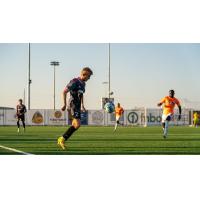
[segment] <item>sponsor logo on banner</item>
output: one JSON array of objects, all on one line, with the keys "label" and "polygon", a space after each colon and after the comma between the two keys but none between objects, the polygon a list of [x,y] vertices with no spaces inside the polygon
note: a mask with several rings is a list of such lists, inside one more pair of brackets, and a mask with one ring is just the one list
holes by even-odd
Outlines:
[{"label": "sponsor logo on banner", "polygon": [[103,113],[99,111],[96,111],[92,113],[92,122],[96,124],[102,124],[104,119],[104,117]]},{"label": "sponsor logo on banner", "polygon": [[61,112],[60,110],[53,111],[55,110],[48,110],[46,113],[46,122],[44,122],[48,125],[65,125],[67,121],[66,117],[65,112]]},{"label": "sponsor logo on banner", "polygon": [[136,124],[138,123],[139,116],[138,118],[138,113],[134,112],[131,112],[129,113],[127,118],[129,123]]},{"label": "sponsor logo on banner", "polygon": [[39,124],[43,123],[44,122],[43,115],[38,111],[36,111],[33,115],[32,119],[32,123]]}]

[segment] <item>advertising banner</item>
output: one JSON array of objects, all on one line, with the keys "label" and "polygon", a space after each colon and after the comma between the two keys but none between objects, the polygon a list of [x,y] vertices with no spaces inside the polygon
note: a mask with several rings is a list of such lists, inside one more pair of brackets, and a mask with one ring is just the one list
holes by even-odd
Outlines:
[{"label": "advertising banner", "polygon": [[4,125],[17,125],[17,121],[16,110],[5,110],[5,111]]},{"label": "advertising banner", "polygon": [[29,110],[26,115],[27,115],[27,125],[34,125],[38,126],[46,124],[45,123],[44,110],[40,110],[34,109],[33,110]]},{"label": "advertising banner", "polygon": [[126,116],[126,124],[129,125],[134,125],[138,126],[141,125],[145,125],[145,109],[135,109],[133,110],[128,110],[125,112]]},{"label": "advertising banner", "polygon": [[64,112],[60,110],[46,110],[46,112],[45,117],[46,115],[45,125],[66,125],[67,123],[67,116],[66,112]]},{"label": "advertising banner", "polygon": [[146,123],[147,120],[147,126],[150,126],[155,125],[153,126],[158,125],[160,125],[162,120],[162,109],[147,109],[146,112],[146,118],[144,117],[142,117],[143,121],[144,119]]},{"label": "advertising banner", "polygon": [[103,110],[91,110],[89,111],[88,112],[88,124],[91,125],[95,125],[99,126],[102,125],[106,125],[105,122],[107,119],[105,119],[105,111]]},{"label": "advertising banner", "polygon": [[4,110],[0,110],[0,125],[3,125],[4,123]]}]

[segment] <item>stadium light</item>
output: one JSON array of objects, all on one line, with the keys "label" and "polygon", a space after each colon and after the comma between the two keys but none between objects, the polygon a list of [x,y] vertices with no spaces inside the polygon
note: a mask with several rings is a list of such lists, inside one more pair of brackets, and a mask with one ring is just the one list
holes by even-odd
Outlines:
[{"label": "stadium light", "polygon": [[111,83],[110,78],[111,74],[110,65],[110,42],[109,45],[109,78],[108,85],[109,83],[108,88],[109,92],[108,90],[109,98],[110,100],[110,95],[111,93],[110,88],[111,86],[110,81]]},{"label": "stadium light", "polygon": [[[110,82],[105,81],[101,83],[104,85],[106,85]],[[107,91],[106,93],[107,90],[105,86],[105,97],[107,97]]]},{"label": "stadium light", "polygon": [[30,65],[31,53],[30,44],[29,42],[28,49],[28,53],[29,57],[28,62],[28,103],[27,101],[28,105],[28,110],[30,110],[30,86],[32,82],[31,78],[30,77]]},{"label": "stadium light", "polygon": [[57,65],[58,67],[60,63],[57,61],[52,61],[51,60],[50,65],[54,66],[54,111],[55,109],[55,68]]}]

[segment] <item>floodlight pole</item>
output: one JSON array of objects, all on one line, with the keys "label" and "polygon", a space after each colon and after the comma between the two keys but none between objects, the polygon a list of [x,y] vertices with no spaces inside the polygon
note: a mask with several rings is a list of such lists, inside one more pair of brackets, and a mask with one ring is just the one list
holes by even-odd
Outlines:
[{"label": "floodlight pole", "polygon": [[29,58],[28,69],[28,103],[27,101],[28,105],[28,110],[30,110],[30,85],[32,81],[31,82],[30,75],[30,53],[31,55],[30,46],[30,42],[29,44],[28,50],[29,54]]},{"label": "floodlight pole", "polygon": [[111,74],[110,65],[110,42],[109,45],[109,75],[108,88],[108,93],[109,95],[108,96],[110,100],[110,92],[111,94],[110,87],[111,87],[110,84],[111,86],[110,81],[110,72]]},{"label": "floodlight pole", "polygon": [[55,61],[53,61],[50,63],[53,67],[54,65],[54,90],[53,88],[54,92],[54,111],[55,109],[55,67],[58,66],[59,66],[59,62]]}]

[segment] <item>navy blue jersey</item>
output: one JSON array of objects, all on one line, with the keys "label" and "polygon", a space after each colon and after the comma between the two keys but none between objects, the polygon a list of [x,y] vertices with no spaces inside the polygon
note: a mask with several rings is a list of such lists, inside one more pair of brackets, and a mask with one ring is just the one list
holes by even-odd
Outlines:
[{"label": "navy blue jersey", "polygon": [[73,78],[65,88],[66,91],[67,89],[70,93],[70,100],[69,98],[70,103],[73,102],[73,104],[78,105],[76,106],[80,106],[81,105],[81,101],[83,94],[85,91],[85,82],[83,81],[79,78],[74,78],[74,80]]},{"label": "navy blue jersey", "polygon": [[23,115],[26,111],[26,106],[22,104],[23,105],[18,104],[16,108],[17,110],[17,115]]}]

